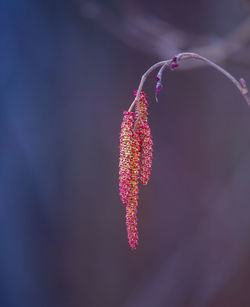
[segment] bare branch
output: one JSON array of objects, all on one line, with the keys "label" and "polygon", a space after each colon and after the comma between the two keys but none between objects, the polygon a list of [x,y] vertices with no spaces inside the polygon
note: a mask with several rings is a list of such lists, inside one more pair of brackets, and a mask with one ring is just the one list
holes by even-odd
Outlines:
[{"label": "bare branch", "polygon": [[[172,59],[159,62],[151,66],[143,75],[140,82],[135,99],[134,100],[129,108],[128,112],[131,112],[136,103],[139,101],[140,94],[142,90],[144,83],[149,75],[152,71],[159,67],[161,67],[157,77],[158,75],[160,79],[164,69],[172,65],[172,69],[174,67],[178,67],[176,63],[178,63],[183,60],[192,59],[198,60],[212,67],[220,72],[226,76],[238,89],[241,93],[245,99],[248,105],[250,106],[250,99],[248,95],[248,91],[245,80],[242,77],[239,81],[228,72],[220,66],[208,59],[195,53],[185,52],[186,53],[181,53],[177,55],[173,58]],[[175,63],[175,66],[173,66],[173,63]]]}]

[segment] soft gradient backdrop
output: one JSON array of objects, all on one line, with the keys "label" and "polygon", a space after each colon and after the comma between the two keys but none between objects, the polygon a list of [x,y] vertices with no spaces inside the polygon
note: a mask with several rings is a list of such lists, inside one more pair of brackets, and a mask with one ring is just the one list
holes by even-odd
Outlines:
[{"label": "soft gradient backdrop", "polygon": [[[141,76],[148,67],[163,58],[155,54],[155,45],[144,46],[146,38],[129,41],[123,34],[116,30],[130,18],[149,15],[171,24],[173,28],[202,37],[223,37],[237,27],[249,14],[247,1],[222,0],[158,1],[105,1],[93,2],[66,0],[0,0],[0,245],[0,307],[250,307],[250,111],[241,95],[225,77],[208,67],[167,72],[164,76],[164,87],[159,96],[159,103],[155,103],[153,75],[146,83],[145,90],[149,98],[150,123],[154,140],[153,170],[150,184],[140,189],[139,215],[139,248],[132,252],[127,243],[124,215],[126,210],[119,200],[118,180],[119,134],[123,111],[129,107]],[[239,79],[242,75],[250,85],[250,58],[247,64],[241,65],[226,61],[219,63]],[[171,40],[167,39],[160,54],[172,55]],[[245,57],[240,54],[235,56],[238,61]],[[146,26],[153,27],[149,19]],[[172,37],[174,43],[178,35]]]}]

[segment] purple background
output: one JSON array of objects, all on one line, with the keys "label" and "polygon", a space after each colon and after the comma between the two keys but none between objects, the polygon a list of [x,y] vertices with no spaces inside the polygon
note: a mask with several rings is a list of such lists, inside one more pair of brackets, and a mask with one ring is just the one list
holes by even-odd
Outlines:
[{"label": "purple background", "polygon": [[[119,200],[118,180],[119,134],[123,111],[129,107],[141,76],[148,67],[160,60],[155,55],[131,48],[95,21],[82,15],[80,1],[60,0],[2,0],[0,4],[0,64],[0,286],[0,307],[7,307],[175,307],[250,307],[250,110],[236,88],[220,74],[208,67],[184,71],[166,72],[158,104],[154,101],[153,74],[144,86],[149,98],[150,124],[154,141],[154,151],[152,177],[148,186],[140,188],[139,216],[139,247],[135,252],[130,250],[127,241],[124,217],[125,209]],[[151,14],[168,22],[179,29],[199,35],[223,36],[233,30],[248,14],[243,1],[224,0],[160,1],[110,1],[99,2],[116,17],[118,22],[124,19],[128,10]],[[225,63],[220,64],[239,78],[243,76],[250,85],[250,67]]]}]

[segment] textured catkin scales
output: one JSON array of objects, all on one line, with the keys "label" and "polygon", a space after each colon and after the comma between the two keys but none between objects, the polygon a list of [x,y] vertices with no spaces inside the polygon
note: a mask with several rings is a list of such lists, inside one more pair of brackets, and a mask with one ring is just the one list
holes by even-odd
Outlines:
[{"label": "textured catkin scales", "polygon": [[151,133],[147,120],[148,120],[148,104],[146,100],[146,96],[144,92],[141,92],[138,103],[136,104],[135,113],[125,111],[121,127],[120,142],[119,182],[120,196],[123,203],[126,204],[126,222],[129,246],[134,250],[138,247],[138,230],[137,221],[138,199],[139,188],[138,187],[139,177],[143,184],[147,184],[151,173],[152,157],[152,145],[153,145]]},{"label": "textured catkin scales", "polygon": [[139,177],[140,163],[140,143],[139,134],[136,128],[133,132],[132,145],[132,153],[130,163],[130,196],[129,203],[134,203],[138,201],[138,195],[139,191],[138,186]]},{"label": "textured catkin scales", "polygon": [[132,149],[132,153],[130,165],[130,198],[129,203],[126,208],[126,222],[128,237],[129,244],[133,250],[138,246],[138,238],[137,219],[138,197],[139,190],[138,187],[139,176],[140,162],[140,143],[139,134],[136,126],[133,132]]},{"label": "textured catkin scales", "polygon": [[[141,118],[140,118],[142,122],[147,122],[148,118],[148,106],[147,97],[145,93],[141,91],[138,103],[136,104],[135,111],[135,119],[136,121],[139,115],[141,116]],[[134,96],[136,96],[137,92],[136,90],[134,93]]]},{"label": "textured catkin scales", "polygon": [[141,146],[141,162],[140,179],[142,183],[142,184],[146,185],[148,183],[151,173],[152,165],[153,143],[151,132],[151,130],[148,124],[148,111],[147,113],[148,106],[146,94],[143,92],[141,92],[139,101],[136,106],[135,117],[136,121],[140,113],[140,116],[139,131]]},{"label": "textured catkin scales", "polygon": [[150,128],[147,122],[143,124],[142,123],[141,129],[143,137],[142,139],[142,143],[141,156],[142,154],[141,162],[140,179],[142,183],[142,184],[147,185],[148,182],[151,174],[152,164],[152,158],[153,148],[152,150],[153,144],[152,137]]},{"label": "textured catkin scales", "polygon": [[130,244],[131,249],[135,250],[137,248],[138,244],[138,238],[137,219],[137,213],[138,203],[133,203],[126,206],[126,222],[128,238],[129,246]]},{"label": "textured catkin scales", "polygon": [[130,173],[130,167],[132,152],[133,131],[134,117],[134,113],[132,112],[128,112],[124,111],[124,115],[123,120],[121,125],[120,142],[120,149],[119,172],[119,185],[121,201],[125,204],[129,204],[130,194],[130,186],[131,182]]}]

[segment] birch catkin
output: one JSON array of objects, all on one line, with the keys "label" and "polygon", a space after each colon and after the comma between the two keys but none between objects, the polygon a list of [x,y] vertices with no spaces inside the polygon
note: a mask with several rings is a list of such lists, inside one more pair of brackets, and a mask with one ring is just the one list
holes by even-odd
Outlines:
[{"label": "birch catkin", "polygon": [[119,185],[121,201],[125,204],[129,204],[130,192],[130,167],[132,151],[133,128],[134,120],[134,113],[132,112],[128,112],[124,111],[124,115],[123,120],[121,125],[120,142],[120,149],[119,172]]},{"label": "birch catkin", "polygon": [[136,119],[137,121],[138,116],[140,116],[139,123],[139,131],[141,146],[141,161],[140,178],[141,182],[145,185],[148,183],[151,173],[152,165],[153,143],[151,132],[151,130],[148,123],[148,104],[146,94],[143,92],[141,92],[139,101],[136,106],[136,112],[135,110]]}]

